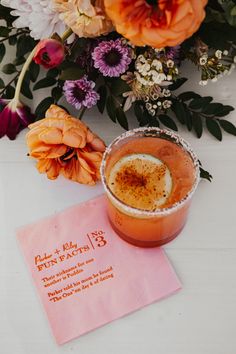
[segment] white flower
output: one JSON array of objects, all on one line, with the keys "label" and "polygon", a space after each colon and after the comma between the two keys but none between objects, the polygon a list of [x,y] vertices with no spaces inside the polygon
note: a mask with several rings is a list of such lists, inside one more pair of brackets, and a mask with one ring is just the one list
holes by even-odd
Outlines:
[{"label": "white flower", "polygon": [[56,31],[60,36],[65,30],[65,26],[63,22],[59,19],[59,15],[53,8],[53,0],[1,0],[2,5],[12,8],[11,14],[18,17],[13,24],[16,28],[28,27],[31,30],[30,35],[36,40],[50,37]]},{"label": "white flower", "polygon": [[172,103],[170,100],[167,100],[163,101],[162,105],[164,109],[167,109],[171,107]]},{"label": "white flower", "polygon": [[221,59],[222,57],[222,51],[221,50],[217,50],[215,53],[216,58]]},{"label": "white flower", "polygon": [[151,97],[153,100],[157,100],[159,98],[159,94],[154,92],[155,93],[151,93]]},{"label": "white flower", "polygon": [[148,112],[153,116],[155,116],[156,113],[154,109],[152,109]]},{"label": "white flower", "polygon": [[173,68],[174,66],[174,61],[170,59],[166,62],[167,67],[169,68]]},{"label": "white flower", "polygon": [[229,53],[228,50],[224,50],[223,53],[226,57]]},{"label": "white flower", "polygon": [[199,64],[203,66],[204,65],[207,63],[208,56],[205,54],[204,55],[203,54],[201,58],[200,56],[199,63]]},{"label": "white flower", "polygon": [[155,84],[160,84],[164,81],[166,80],[166,75],[163,73],[159,73],[156,71],[152,70],[152,78]]},{"label": "white flower", "polygon": [[163,89],[162,93],[164,97],[168,97],[171,96],[171,93],[169,89]]},{"label": "white flower", "polygon": [[199,83],[199,85],[204,86],[206,86],[208,82],[208,80],[201,80]]},{"label": "white flower", "polygon": [[156,59],[154,59],[152,63],[152,67],[153,65],[156,69],[157,70],[161,70],[162,69],[162,65],[161,61],[160,61]]},{"label": "white flower", "polygon": [[168,80],[166,81],[172,81],[172,76],[171,75],[167,75],[166,79]]},{"label": "white flower", "polygon": [[146,103],[146,106],[147,110],[153,109],[152,108],[152,104],[150,103]]},{"label": "white flower", "polygon": [[211,80],[213,83],[218,81],[218,78],[217,77],[213,77],[215,78],[211,78],[213,79]]}]

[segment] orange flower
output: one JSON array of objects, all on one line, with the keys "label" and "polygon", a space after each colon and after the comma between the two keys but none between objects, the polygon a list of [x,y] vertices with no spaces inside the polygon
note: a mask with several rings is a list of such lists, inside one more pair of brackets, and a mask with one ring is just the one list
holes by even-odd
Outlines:
[{"label": "orange flower", "polygon": [[174,46],[181,43],[187,38],[191,36],[199,27],[205,16],[204,6],[207,4],[207,0],[115,0],[104,0],[105,8],[108,15],[111,19],[118,32],[128,39],[134,44],[140,46],[148,45],[156,48],[160,48],[168,46]]},{"label": "orange flower", "polygon": [[104,142],[96,135],[81,121],[71,116],[63,109],[55,105],[51,105],[47,111],[45,118],[30,125],[29,126],[30,130],[26,137],[28,146],[30,151],[29,155],[34,158],[38,159],[37,168],[40,173],[47,173],[48,179],[56,179],[60,173],[67,178],[80,183],[94,185],[97,180],[100,179],[99,170],[100,165],[105,146]]}]

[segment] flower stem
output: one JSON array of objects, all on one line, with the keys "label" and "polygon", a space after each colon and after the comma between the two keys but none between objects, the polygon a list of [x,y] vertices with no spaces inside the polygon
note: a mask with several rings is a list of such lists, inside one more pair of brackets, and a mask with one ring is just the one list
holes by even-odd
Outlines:
[{"label": "flower stem", "polygon": [[[21,72],[18,79],[13,100],[14,100],[16,105],[19,100],[20,93],[23,81],[27,70],[30,64],[33,59],[34,55],[36,51],[37,45],[36,45],[28,57],[22,68]],[[61,38],[63,42],[73,33],[71,29],[69,27],[69,29],[65,31],[61,37]]]},{"label": "flower stem", "polygon": [[88,108],[84,107],[80,110],[79,114],[78,119],[82,120],[82,118],[84,114],[87,109]]},{"label": "flower stem", "polygon": [[1,43],[5,41],[10,39],[11,38],[17,37],[17,36],[25,33],[29,33],[28,32],[24,30],[25,31],[18,32],[14,34],[4,38],[0,40],[0,44]]},{"label": "flower stem", "polygon": [[35,47],[30,54],[27,59],[23,66],[19,77],[17,83],[15,91],[15,94],[13,99],[16,101],[16,105],[18,100],[19,102],[19,99],[22,83],[24,79],[24,77],[29,66],[34,56],[36,49],[36,47]]},{"label": "flower stem", "polygon": [[16,76],[11,80],[10,81],[1,91],[0,94],[1,96],[5,91],[11,84],[12,83],[16,80],[19,75],[19,71]]},{"label": "flower stem", "polygon": [[74,32],[70,29],[72,28],[68,28],[63,34],[61,37],[62,42],[63,42],[70,37],[70,35]]}]

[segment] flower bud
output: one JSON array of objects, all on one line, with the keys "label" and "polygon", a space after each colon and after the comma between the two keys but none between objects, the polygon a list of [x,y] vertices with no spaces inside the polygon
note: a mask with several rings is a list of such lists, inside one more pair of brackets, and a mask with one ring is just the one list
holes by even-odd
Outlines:
[{"label": "flower bud", "polygon": [[6,135],[10,140],[14,140],[19,132],[26,127],[35,120],[34,116],[31,112],[29,107],[25,106],[20,102],[15,100],[4,100],[0,99],[0,138]]},{"label": "flower bud", "polygon": [[37,64],[41,65],[47,69],[48,69],[56,67],[62,63],[64,59],[65,55],[65,50],[63,44],[59,41],[55,39],[44,39],[46,40],[41,40],[38,44],[36,48],[36,51],[34,56],[33,59]]}]

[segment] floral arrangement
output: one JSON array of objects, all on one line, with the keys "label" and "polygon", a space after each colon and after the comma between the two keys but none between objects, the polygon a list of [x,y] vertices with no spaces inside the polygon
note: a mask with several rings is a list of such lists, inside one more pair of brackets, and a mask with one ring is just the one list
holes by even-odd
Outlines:
[{"label": "floral arrangement", "polygon": [[[22,129],[28,126],[27,142],[30,151],[29,155],[38,160],[37,167],[40,173],[47,173],[48,178],[55,179],[60,173],[68,178],[81,183],[94,184],[99,177],[99,167],[105,146],[103,142],[80,120],[87,109],[96,106],[101,114],[106,111],[111,120],[120,124],[123,128],[128,129],[127,111],[133,109],[139,126],[157,126],[162,125],[174,130],[178,130],[178,124],[184,125],[200,138],[205,127],[217,140],[222,140],[222,130],[236,136],[236,127],[225,117],[235,108],[214,102],[212,96],[202,97],[197,93],[190,91],[180,93],[176,92],[187,80],[184,76],[183,62],[189,60],[199,72],[199,85],[207,85],[208,81],[216,82],[220,78],[234,69],[236,60],[236,0],[57,0],[1,0],[0,5],[0,62],[4,59],[8,45],[15,46],[15,58],[9,63],[3,63],[2,71],[5,75],[0,81],[0,137],[7,136],[13,140]],[[33,113],[25,103],[25,98],[32,100],[37,90],[51,87],[51,93],[41,101]],[[78,118],[73,118],[61,104],[62,97],[78,110]],[[210,180],[212,175],[202,169],[202,176]]]}]

